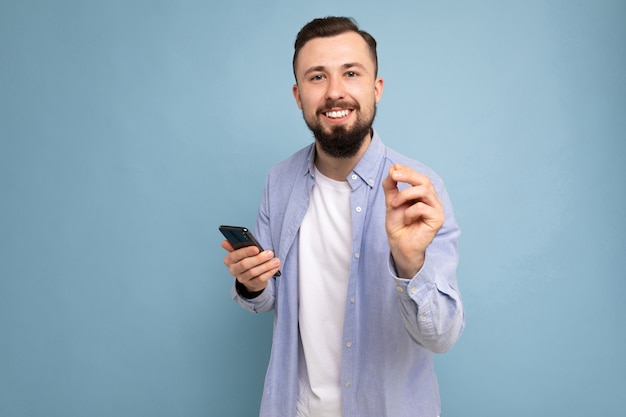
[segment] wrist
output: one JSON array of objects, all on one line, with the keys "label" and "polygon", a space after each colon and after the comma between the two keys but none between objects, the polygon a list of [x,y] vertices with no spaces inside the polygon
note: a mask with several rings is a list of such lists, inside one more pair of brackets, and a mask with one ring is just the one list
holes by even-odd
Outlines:
[{"label": "wrist", "polygon": [[392,252],[391,255],[396,272],[398,278],[408,279],[412,279],[422,268],[425,262],[425,253],[420,253],[413,256],[398,256]]},{"label": "wrist", "polygon": [[243,284],[236,280],[235,283],[235,287],[238,294],[242,297],[248,299],[253,299],[257,297],[263,293],[264,289],[262,289],[258,291],[254,291],[250,290]]}]

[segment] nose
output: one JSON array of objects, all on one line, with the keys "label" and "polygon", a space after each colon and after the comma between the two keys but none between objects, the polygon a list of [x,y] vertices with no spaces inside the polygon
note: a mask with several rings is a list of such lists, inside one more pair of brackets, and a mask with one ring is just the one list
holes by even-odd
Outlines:
[{"label": "nose", "polygon": [[328,80],[326,95],[326,100],[334,100],[343,99],[345,96],[345,91],[344,84],[341,77],[329,77]]}]

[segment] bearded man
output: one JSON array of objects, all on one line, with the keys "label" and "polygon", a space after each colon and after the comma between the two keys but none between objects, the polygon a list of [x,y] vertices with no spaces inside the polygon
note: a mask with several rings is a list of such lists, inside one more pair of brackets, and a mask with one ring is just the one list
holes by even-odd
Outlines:
[{"label": "bearded man", "polygon": [[265,417],[437,417],[441,407],[434,367],[434,354],[446,352],[455,344],[464,327],[464,312],[456,278],[458,229],[449,198],[441,178],[432,169],[385,146],[372,126],[385,83],[378,75],[376,40],[347,17],[330,17],[312,20],[301,29],[295,43],[293,96],[315,141],[273,168],[268,175],[254,234],[266,250],[248,247],[235,250],[226,240],[221,244],[228,252],[224,260],[235,280],[232,296],[241,306],[256,313],[275,311],[273,340],[260,414]]}]

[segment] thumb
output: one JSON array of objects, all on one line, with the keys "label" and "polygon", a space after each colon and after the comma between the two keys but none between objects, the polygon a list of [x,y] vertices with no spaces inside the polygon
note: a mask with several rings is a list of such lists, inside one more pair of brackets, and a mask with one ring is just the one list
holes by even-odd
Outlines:
[{"label": "thumb", "polygon": [[381,184],[385,194],[386,203],[389,204],[391,203],[398,193],[399,191],[397,186],[398,182],[392,178],[392,174],[397,168],[395,163],[390,169],[387,177],[383,180]]}]

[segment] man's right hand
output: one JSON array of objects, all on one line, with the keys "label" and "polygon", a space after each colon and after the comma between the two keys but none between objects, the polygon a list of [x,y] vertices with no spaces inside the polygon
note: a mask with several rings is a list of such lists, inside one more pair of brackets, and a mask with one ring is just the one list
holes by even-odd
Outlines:
[{"label": "man's right hand", "polygon": [[244,286],[251,293],[259,292],[265,289],[270,279],[277,273],[280,268],[280,260],[274,256],[274,252],[270,250],[259,251],[258,247],[252,246],[246,247],[235,250],[226,239],[220,245],[229,252],[224,259],[224,264],[228,267],[230,272],[240,284]]}]

